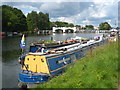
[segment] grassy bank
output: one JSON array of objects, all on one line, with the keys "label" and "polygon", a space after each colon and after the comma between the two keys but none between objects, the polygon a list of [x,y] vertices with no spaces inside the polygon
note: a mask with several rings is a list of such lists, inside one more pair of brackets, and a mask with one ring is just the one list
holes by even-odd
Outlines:
[{"label": "grassy bank", "polygon": [[56,77],[52,79],[48,82],[44,84],[37,86],[37,88],[116,88],[118,85],[118,59],[119,61],[118,54],[118,44],[117,42],[113,42],[101,47],[99,47],[94,50],[93,51],[92,55],[90,54],[89,54],[85,57],[77,61],[73,64],[68,66],[67,67],[66,71],[63,74],[63,75]]}]

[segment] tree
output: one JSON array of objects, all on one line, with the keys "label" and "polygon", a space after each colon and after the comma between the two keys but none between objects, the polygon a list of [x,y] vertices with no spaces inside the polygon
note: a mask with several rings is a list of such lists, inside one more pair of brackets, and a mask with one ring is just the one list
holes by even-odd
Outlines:
[{"label": "tree", "polygon": [[74,24],[70,23],[69,25],[68,23],[68,27],[74,27]]},{"label": "tree", "polygon": [[109,23],[108,25],[108,22],[105,22],[100,24],[99,25],[99,30],[110,30],[112,28]]},{"label": "tree", "polygon": [[76,28],[80,30],[82,27],[79,25],[75,25]]},{"label": "tree", "polygon": [[52,22],[52,25],[56,27],[74,27],[74,24],[65,22],[57,21],[56,22]]},{"label": "tree", "polygon": [[27,18],[28,29],[29,31],[33,31],[34,29],[38,28],[38,16],[36,11],[32,11],[31,13],[28,13]]},{"label": "tree", "polygon": [[6,5],[2,5],[1,8],[2,6],[2,28],[3,32],[14,32],[14,31],[18,32],[22,32],[27,30],[27,24],[25,15],[22,13],[22,11],[16,8],[14,8],[10,6]]},{"label": "tree", "polygon": [[86,25],[85,28],[89,30],[95,29],[94,28],[94,26],[92,25]]},{"label": "tree", "polygon": [[116,27],[117,31],[118,29],[119,31],[120,27]]},{"label": "tree", "polygon": [[81,26],[79,25],[75,25],[75,27],[77,27],[81,28]]},{"label": "tree", "polygon": [[41,30],[45,30],[50,28],[50,27],[49,14],[47,13],[45,14],[41,12],[39,12],[38,17],[38,23],[39,27],[37,27]]},{"label": "tree", "polygon": [[37,13],[36,11],[32,11],[30,14],[29,12],[27,16],[28,30],[31,31],[32,31],[36,29],[43,30],[50,29],[50,24],[51,24],[49,20],[49,14],[47,13],[45,14],[41,12]]}]

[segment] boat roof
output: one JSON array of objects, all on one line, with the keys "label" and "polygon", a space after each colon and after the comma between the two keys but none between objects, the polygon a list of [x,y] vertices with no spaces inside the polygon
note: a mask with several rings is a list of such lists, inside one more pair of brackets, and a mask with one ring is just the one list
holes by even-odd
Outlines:
[{"label": "boat roof", "polygon": [[89,40],[91,41],[86,42],[88,43],[82,44],[78,43],[66,46],[55,48],[55,50],[59,49],[63,49],[67,48],[68,50],[61,53],[49,54],[44,53],[40,52],[32,53],[31,52],[27,54],[30,55],[39,55],[43,56],[48,57],[59,55],[65,53],[70,52],[74,50],[77,50],[78,48],[82,48],[93,44],[101,41]]}]

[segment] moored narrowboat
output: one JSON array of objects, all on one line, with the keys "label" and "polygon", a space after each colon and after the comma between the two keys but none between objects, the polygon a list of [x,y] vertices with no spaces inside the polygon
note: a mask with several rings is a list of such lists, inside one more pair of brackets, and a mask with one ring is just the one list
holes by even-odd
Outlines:
[{"label": "moored narrowboat", "polygon": [[85,56],[87,52],[89,52],[96,47],[104,44],[107,40],[107,39],[102,36],[98,36],[100,37],[96,39],[83,41],[79,40],[67,41],[60,43],[55,43],[51,45],[50,44],[32,43],[32,45],[30,47],[29,53],[26,54],[21,56],[19,61],[22,66],[22,69],[20,73],[19,74],[19,80],[20,82],[28,84],[29,83],[34,84],[47,82],[50,78],[55,76],[58,75],[64,71],[66,66],[71,63],[72,63],[77,60]]}]

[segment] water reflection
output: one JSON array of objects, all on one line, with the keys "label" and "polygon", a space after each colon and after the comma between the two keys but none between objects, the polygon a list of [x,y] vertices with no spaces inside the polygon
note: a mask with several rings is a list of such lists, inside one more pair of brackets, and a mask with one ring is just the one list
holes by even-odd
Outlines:
[{"label": "water reflection", "polygon": [[6,51],[2,51],[2,57],[3,55],[2,60],[2,62],[6,63],[12,61],[14,60],[12,59],[18,58],[21,54],[21,50],[19,49],[20,50],[16,50]]}]

